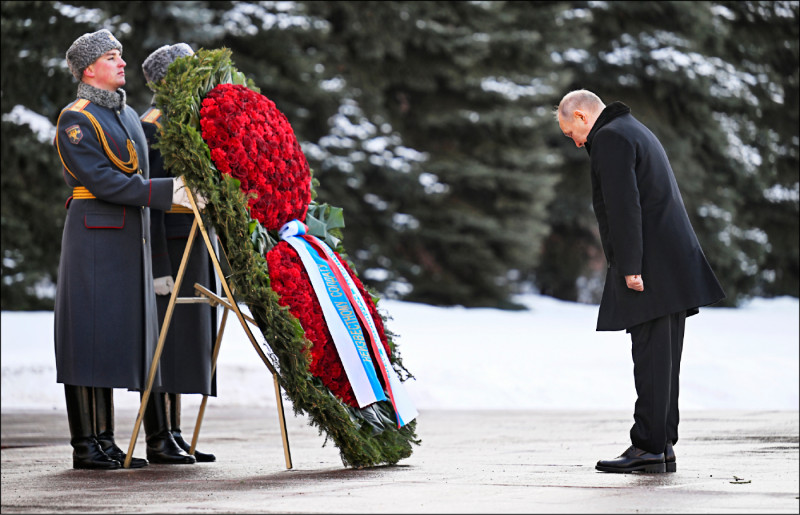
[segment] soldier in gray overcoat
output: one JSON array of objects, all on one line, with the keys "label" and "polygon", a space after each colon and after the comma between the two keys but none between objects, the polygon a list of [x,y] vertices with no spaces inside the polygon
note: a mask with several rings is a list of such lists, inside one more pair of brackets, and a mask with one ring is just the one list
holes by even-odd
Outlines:
[{"label": "soldier in gray overcoat", "polygon": [[[63,167],[63,177],[74,193],[67,201],[54,312],[54,332],[57,381],[64,384],[73,453],[73,468],[111,469],[120,467],[126,457],[113,440],[113,387],[139,391],[144,388],[157,341],[158,329],[151,266],[149,207],[167,209],[174,203],[189,203],[182,178],[150,179],[145,137],[136,112],[126,104],[125,83],[125,62],[122,58],[122,45],[107,29],[82,35],[67,50],[66,59],[71,72],[78,81],[77,99],[61,111],[56,126],[55,144]],[[147,466],[147,460],[133,458],[131,467]]]},{"label": "soldier in gray overcoat", "polygon": [[[216,461],[215,455],[195,450],[193,457],[188,454],[190,446],[183,438],[180,425],[181,413],[181,394],[216,395],[216,376],[212,372],[213,347],[216,340],[217,326],[216,308],[203,304],[181,304],[174,307],[159,364],[163,386],[151,396],[144,418],[148,459],[153,463],[173,464]],[[194,220],[193,212],[181,206],[173,206],[168,212],[152,209],[151,223],[153,271],[157,302],[159,327],[163,324],[170,297]],[[194,296],[194,284],[198,283],[215,292],[215,275],[203,239],[198,235],[194,242],[180,288],[180,297]],[[149,85],[164,80],[169,65],[177,58],[193,55],[191,47],[185,43],[161,46],[149,55],[142,64],[143,75]],[[162,121],[162,113],[155,105],[155,96],[152,105],[140,118],[148,142],[151,177],[172,177],[164,167],[161,152],[154,148]]]},{"label": "soldier in gray overcoat", "polygon": [[[634,423],[630,430],[631,446],[616,459],[598,461],[596,469],[607,472],[674,472],[677,468],[673,446],[678,440],[679,411],[678,406],[680,369],[686,318],[699,312],[698,308],[721,301],[726,296],[702,250],[691,224],[666,152],[655,135],[632,115],[629,107],[618,101],[606,106],[593,92],[578,89],[566,95],[559,105],[557,116],[562,132],[590,154],[593,205],[608,266],[597,324],[597,331],[627,330],[631,337],[637,398],[634,408]],[[593,380],[603,380],[602,369]]]}]

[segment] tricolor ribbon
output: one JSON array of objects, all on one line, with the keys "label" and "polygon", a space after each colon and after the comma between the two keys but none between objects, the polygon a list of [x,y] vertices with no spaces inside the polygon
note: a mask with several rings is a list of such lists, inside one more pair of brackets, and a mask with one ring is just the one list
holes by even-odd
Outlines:
[{"label": "tricolor ribbon", "polygon": [[279,236],[296,250],[305,268],[322,309],[325,320],[359,405],[363,407],[380,400],[386,400],[383,389],[377,378],[373,361],[369,353],[359,322],[367,329],[371,350],[379,359],[377,364],[396,414],[399,428],[416,418],[418,413],[390,362],[366,303],[345,267],[331,249],[322,241],[307,233],[308,227],[297,219],[282,226]]}]

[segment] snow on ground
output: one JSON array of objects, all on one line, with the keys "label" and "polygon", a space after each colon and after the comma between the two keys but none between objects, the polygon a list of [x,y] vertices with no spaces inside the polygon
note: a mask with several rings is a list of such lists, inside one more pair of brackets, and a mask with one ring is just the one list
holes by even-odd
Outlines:
[{"label": "snow on ground", "polygon": [[[597,306],[567,302],[539,295],[526,295],[517,300],[529,307],[528,311],[443,307],[386,300],[379,305],[391,318],[387,325],[396,335],[402,361],[415,378],[405,383],[419,409],[609,409],[632,410],[635,397],[629,335],[621,332],[595,332]],[[699,315],[687,319],[681,377],[681,409],[719,409],[798,410],[799,319],[798,299],[785,297],[774,299],[755,299],[738,308],[702,308]],[[2,312],[2,409],[65,409],[62,385],[56,383],[52,312]],[[215,405],[275,406],[273,379],[234,316],[229,316],[218,361],[218,396],[209,400],[209,410]],[[115,389],[116,407],[139,408],[139,394]],[[200,406],[200,395],[183,395],[185,407]],[[259,346],[265,344],[262,334],[254,330]]]}]

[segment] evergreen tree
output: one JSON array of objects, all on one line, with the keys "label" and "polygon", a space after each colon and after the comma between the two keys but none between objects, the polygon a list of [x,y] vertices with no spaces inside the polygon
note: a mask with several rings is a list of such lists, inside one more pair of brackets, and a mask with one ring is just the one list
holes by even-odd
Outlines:
[{"label": "evergreen tree", "polygon": [[587,157],[560,134],[551,109],[569,89],[590,88],[608,102],[621,99],[661,139],[672,161],[692,223],[733,304],[747,295],[798,295],[798,72],[797,2],[67,2],[2,2],[2,309],[46,309],[51,305],[67,196],[60,163],[51,142],[59,110],[74,98],[76,85],[63,59],[66,49],[79,34],[107,27],[123,42],[129,105],[142,112],[153,98],[142,77],[141,61],[158,46],[184,41],[196,48],[231,47],[236,65],[287,115],[320,182],[317,201],[344,207],[349,255],[365,283],[387,296],[440,304],[509,306],[509,295],[531,282],[543,293],[567,300],[598,302],[605,266],[592,209]]},{"label": "evergreen tree", "polygon": [[83,17],[93,17],[93,13],[50,2],[1,2],[2,30],[1,88],[2,134],[0,145],[2,152],[1,196],[2,226],[0,241],[2,248],[2,294],[0,301],[4,310],[52,309],[65,212],[64,203],[70,193],[61,174],[62,167],[53,145],[54,127],[60,109],[74,97],[76,85],[66,65],[64,54],[71,43],[87,26],[79,21]]},{"label": "evergreen tree", "polygon": [[196,44],[208,41],[216,23],[211,12],[195,2],[139,2],[123,4],[104,2],[70,2],[10,1],[2,3],[2,153],[3,164],[2,181],[2,309],[52,309],[63,226],[66,213],[64,205],[71,192],[64,182],[60,160],[52,144],[56,122],[61,109],[75,97],[77,84],[66,65],[65,54],[71,43],[81,34],[107,28],[123,42],[123,57],[128,62],[125,87],[128,104],[139,112],[149,106],[152,95],[146,87],[140,66],[147,54],[160,45],[182,40]]},{"label": "evergreen tree", "polygon": [[[570,61],[564,53],[563,59],[580,78],[569,89],[586,88],[596,91],[605,101],[622,100],[660,138],[669,155],[691,220],[701,243],[728,295],[727,304],[734,305],[743,297],[783,285],[783,292],[797,294],[797,193],[797,140],[788,126],[797,127],[797,3],[755,3],[611,2],[584,5],[581,19],[588,21],[593,41],[592,50]],[[566,226],[582,247],[588,239],[588,215],[569,218],[575,207],[554,205],[550,215],[553,228]],[[551,265],[562,262],[561,253],[551,253],[543,261]],[[581,275],[596,278],[603,273],[584,265]],[[570,181],[560,185],[572,191],[579,174],[570,174]],[[575,290],[557,296],[574,299]],[[572,164],[588,168],[585,158]],[[589,212],[588,196],[582,212]],[[556,289],[545,283],[541,290]],[[543,274],[536,279],[542,281],[549,276]]]},{"label": "evergreen tree", "polygon": [[[328,65],[350,89],[353,99],[373,125],[399,133],[398,143],[411,148],[410,170],[397,171],[386,165],[391,159],[370,159],[364,163],[349,161],[337,170],[321,170],[322,189],[336,199],[362,195],[370,206],[356,222],[374,224],[373,234],[347,230],[360,235],[357,243],[375,241],[375,247],[360,247],[356,256],[370,266],[404,278],[413,287],[405,299],[439,304],[506,305],[519,271],[537,260],[542,239],[549,231],[544,221],[556,179],[540,136],[552,122],[549,105],[555,90],[561,90],[567,79],[556,73],[548,53],[569,35],[554,29],[552,21],[560,5],[542,2],[408,2],[308,3],[309,12],[330,22],[330,47],[342,53],[327,52]],[[403,221],[408,222],[401,233],[396,230]],[[394,235],[388,247],[385,243],[390,232]]]},{"label": "evergreen tree", "polygon": [[799,2],[723,2],[712,7],[712,11],[726,21],[727,30],[715,32],[715,47],[729,62],[737,63],[743,81],[751,87],[745,102],[731,103],[718,119],[728,134],[728,148],[746,179],[740,192],[742,199],[738,217],[747,229],[741,234],[731,227],[732,236],[751,240],[765,255],[758,262],[754,285],[747,293],[757,295],[800,295],[800,265],[798,223],[800,212],[800,141],[798,137],[800,88],[800,33],[798,23]]}]

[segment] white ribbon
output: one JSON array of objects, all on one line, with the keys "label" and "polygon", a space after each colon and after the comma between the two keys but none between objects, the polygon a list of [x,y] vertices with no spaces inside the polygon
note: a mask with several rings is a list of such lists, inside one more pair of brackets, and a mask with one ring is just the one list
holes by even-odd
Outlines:
[{"label": "white ribbon", "polygon": [[368,329],[372,335],[373,341],[377,342],[377,350],[388,377],[390,392],[395,410],[398,416],[398,428],[415,419],[418,413],[411,399],[391,364],[369,310],[360,292],[345,267],[329,247],[320,240],[312,235],[307,235],[306,238],[315,239],[320,248],[324,250],[330,261],[335,263],[345,281],[353,299],[359,304],[353,308],[361,310],[368,325]]},{"label": "white ribbon", "polygon": [[[356,315],[352,310],[358,310],[370,334],[388,381],[388,387],[392,403],[397,415],[398,428],[417,418],[418,413],[390,362],[365,300],[344,266],[334,253],[325,243],[311,235],[307,235],[307,226],[296,219],[280,228],[279,236],[297,251],[305,268],[321,307],[328,327],[359,405],[363,407],[376,401],[386,399],[379,381]],[[332,262],[346,284],[341,285],[328,264]],[[326,254],[327,259],[320,256],[307,240],[313,240],[314,244]],[[346,288],[356,305],[352,306],[346,292],[341,289]],[[375,399],[367,402],[367,398]]]},{"label": "white ribbon", "polygon": [[334,304],[334,300],[347,300],[344,293],[330,278],[334,274],[329,270],[325,273],[326,263],[321,263],[313,257],[307,243],[299,236],[305,233],[308,227],[296,220],[284,225],[279,232],[279,236],[296,250],[305,268],[323,312],[324,318],[359,406],[362,408],[379,400],[387,400],[374,368],[369,350],[355,318],[355,328],[351,320],[347,324]]}]

